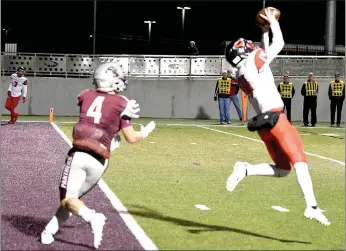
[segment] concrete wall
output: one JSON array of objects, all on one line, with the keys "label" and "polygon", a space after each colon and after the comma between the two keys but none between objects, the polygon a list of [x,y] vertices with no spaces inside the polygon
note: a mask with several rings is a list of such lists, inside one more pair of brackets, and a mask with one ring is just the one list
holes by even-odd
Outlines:
[{"label": "concrete wall", "polygon": [[[216,79],[205,79],[201,78],[191,79],[142,79],[134,78],[129,80],[129,86],[124,95],[137,100],[141,107],[140,116],[145,117],[168,118],[185,118],[218,119],[219,117],[217,102],[214,102],[213,97]],[[40,77],[29,77],[28,95],[26,104],[19,103],[18,112],[24,115],[48,115],[50,107],[54,107],[56,115],[73,116],[78,114],[78,109],[76,105],[76,98],[79,92],[87,88],[92,88],[91,79],[54,78]],[[329,83],[332,79],[318,78],[320,86],[318,101],[318,121],[330,121],[329,106],[330,102],[327,95]],[[306,79],[293,78],[289,81],[293,83],[296,89],[296,94],[292,101],[292,121],[302,121],[302,115],[303,99],[300,93],[301,85]],[[2,76],[1,82],[2,84],[0,99],[2,105],[7,97],[8,80],[9,76]],[[237,119],[236,112],[232,104],[231,112],[232,118]],[[249,105],[249,119],[254,115],[252,108]],[[3,109],[3,114],[8,114],[7,110]],[[276,79],[277,84],[282,80]],[[346,120],[343,114],[342,121]]]}]

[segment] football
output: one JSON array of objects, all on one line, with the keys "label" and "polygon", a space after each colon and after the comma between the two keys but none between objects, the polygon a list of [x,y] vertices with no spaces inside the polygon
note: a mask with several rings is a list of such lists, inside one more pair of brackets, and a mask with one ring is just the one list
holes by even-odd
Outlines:
[{"label": "football", "polygon": [[[256,24],[259,26],[263,26],[267,25],[267,21],[260,16],[260,14],[266,15],[265,14],[265,8],[261,10],[257,13],[256,18]],[[271,13],[273,13],[275,16],[276,20],[279,20],[281,14],[280,10],[279,10],[274,7],[267,7],[267,9],[269,9]]]}]

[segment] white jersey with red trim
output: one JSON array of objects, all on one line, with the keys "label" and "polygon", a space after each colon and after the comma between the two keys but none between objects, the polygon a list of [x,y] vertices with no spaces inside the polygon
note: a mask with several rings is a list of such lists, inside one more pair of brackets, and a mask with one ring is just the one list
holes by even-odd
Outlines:
[{"label": "white jersey with red trim", "polygon": [[249,100],[257,114],[266,112],[276,108],[283,108],[284,106],[283,102],[275,84],[273,75],[269,65],[282,49],[284,45],[284,41],[278,21],[271,24],[271,28],[273,35],[273,42],[269,47],[269,37],[268,32],[263,33],[261,48],[257,48],[252,52],[249,55],[245,61],[240,67],[237,73],[238,83],[239,87],[249,96]]},{"label": "white jersey with red trim", "polygon": [[26,97],[27,93],[27,89],[28,79],[25,77],[24,76],[18,77],[19,76],[15,73],[10,76],[10,82],[8,90],[9,91],[11,92],[11,96],[14,97],[18,97],[22,95],[24,97]]}]

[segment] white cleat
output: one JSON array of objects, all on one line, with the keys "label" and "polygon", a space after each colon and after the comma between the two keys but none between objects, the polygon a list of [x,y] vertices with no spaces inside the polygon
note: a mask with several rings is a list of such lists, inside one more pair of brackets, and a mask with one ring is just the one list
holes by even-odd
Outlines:
[{"label": "white cleat", "polygon": [[319,208],[315,209],[314,209],[311,207],[307,207],[304,213],[304,216],[309,219],[313,219],[326,226],[329,226],[331,224],[330,222],[324,215]]},{"label": "white cleat", "polygon": [[92,232],[94,236],[94,247],[97,249],[101,243],[103,234],[103,230],[105,223],[106,217],[101,213],[95,213],[92,220],[91,219],[90,225],[92,229]]},{"label": "white cleat", "polygon": [[240,181],[245,178],[246,174],[246,168],[249,164],[245,162],[236,162],[234,166],[234,169],[232,173],[228,178],[227,180],[226,187],[227,191],[231,192],[234,191],[234,190]]},{"label": "white cleat", "polygon": [[46,230],[44,230],[41,234],[41,242],[42,244],[46,244],[46,245],[50,244],[54,242],[54,238],[53,235]]}]

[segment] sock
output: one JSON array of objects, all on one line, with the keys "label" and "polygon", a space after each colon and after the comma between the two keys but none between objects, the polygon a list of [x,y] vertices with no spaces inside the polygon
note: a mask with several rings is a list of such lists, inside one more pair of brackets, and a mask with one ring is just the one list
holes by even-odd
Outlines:
[{"label": "sock", "polygon": [[78,215],[84,219],[85,221],[89,223],[91,220],[93,216],[94,212],[94,211],[90,209],[84,205],[84,206],[81,207],[78,212]]},{"label": "sock", "polygon": [[304,196],[304,198],[306,202],[307,207],[313,207],[317,208],[317,203],[313,190],[313,186],[311,178],[309,172],[307,163],[302,162],[294,163],[294,167],[296,171],[296,174],[298,182]]},{"label": "sock", "polygon": [[14,119],[14,111],[11,107],[11,111],[10,111],[11,113],[10,118],[11,116],[11,121],[15,120]]},{"label": "sock", "polygon": [[246,167],[247,171],[247,176],[266,176],[283,177],[289,174],[291,172],[288,170],[286,170],[278,168],[273,165],[268,164],[266,163],[262,163],[264,164],[250,165],[249,165]]},{"label": "sock", "polygon": [[59,228],[71,215],[67,210],[61,207],[60,206],[55,215],[47,225],[45,229],[46,230],[51,234],[53,235],[56,234],[59,229]]}]

